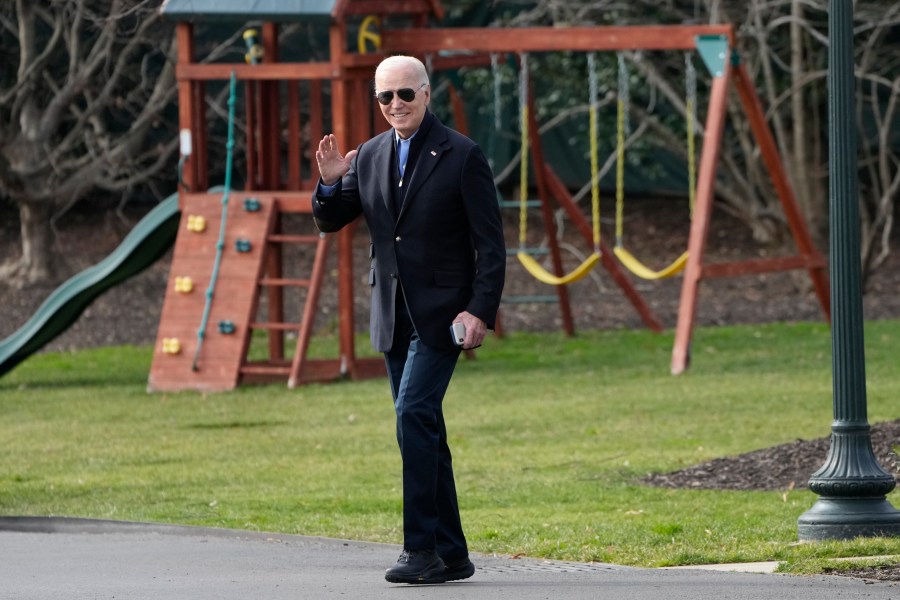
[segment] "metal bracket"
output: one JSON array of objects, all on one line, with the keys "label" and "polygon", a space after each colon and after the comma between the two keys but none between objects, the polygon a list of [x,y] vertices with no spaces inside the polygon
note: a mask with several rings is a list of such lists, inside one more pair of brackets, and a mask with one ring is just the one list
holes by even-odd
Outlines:
[{"label": "metal bracket", "polygon": [[720,77],[724,74],[725,66],[730,54],[727,36],[721,35],[697,35],[695,38],[695,45],[700,56],[709,71],[713,77]]}]

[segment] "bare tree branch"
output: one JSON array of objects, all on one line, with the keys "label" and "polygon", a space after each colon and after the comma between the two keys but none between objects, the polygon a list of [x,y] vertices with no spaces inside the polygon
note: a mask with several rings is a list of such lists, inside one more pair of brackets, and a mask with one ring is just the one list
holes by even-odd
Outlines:
[{"label": "bare tree branch", "polygon": [[120,193],[158,176],[172,162],[177,145],[173,124],[161,118],[175,98],[173,25],[161,21],[158,10],[161,0],[77,0],[37,3],[27,0],[0,4],[0,43],[11,51],[8,60],[17,64],[16,75],[0,79],[0,194],[29,212],[22,217],[23,252],[20,264],[13,269],[30,281],[52,274],[54,263],[48,234],[50,218],[57,219],[94,189]]}]

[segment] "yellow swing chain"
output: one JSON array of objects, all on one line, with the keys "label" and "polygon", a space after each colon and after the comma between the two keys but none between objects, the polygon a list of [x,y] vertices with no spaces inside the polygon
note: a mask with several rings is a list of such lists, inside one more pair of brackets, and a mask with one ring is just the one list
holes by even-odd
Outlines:
[{"label": "yellow swing chain", "polygon": [[630,102],[629,93],[628,76],[624,61],[624,57],[620,52],[617,57],[618,61],[618,81],[616,135],[616,213],[615,248],[622,247],[624,215],[624,187],[625,137],[626,131],[630,131],[630,124],[627,119],[627,108]]},{"label": "yellow swing chain", "polygon": [[519,242],[519,254],[524,253],[527,241],[527,215],[529,144],[528,137],[529,133],[528,128],[528,53],[522,53],[520,58],[519,104],[521,137],[520,142],[520,183],[519,187],[520,197]]}]

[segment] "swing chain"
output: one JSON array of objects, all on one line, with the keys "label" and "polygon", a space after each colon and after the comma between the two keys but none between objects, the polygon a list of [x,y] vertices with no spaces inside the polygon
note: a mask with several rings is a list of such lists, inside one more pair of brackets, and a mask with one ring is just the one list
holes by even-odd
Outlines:
[{"label": "swing chain", "polygon": [[591,189],[592,211],[592,233],[595,253],[600,254],[600,209],[598,165],[599,161],[598,138],[599,133],[598,120],[598,80],[596,68],[596,57],[594,52],[589,52],[587,56],[587,61],[589,85],[589,124],[590,146]]},{"label": "swing chain", "polygon": [[528,88],[529,80],[528,53],[521,53],[520,58],[521,68],[519,84],[519,96],[520,106],[524,106],[527,105]]},{"label": "swing chain", "polygon": [[494,123],[495,131],[500,131],[502,126],[502,119],[501,74],[497,53],[490,53],[492,80],[493,78],[494,114]]},{"label": "swing chain", "polygon": [[[629,76],[625,61],[625,56],[623,52],[617,52],[618,70],[618,93],[619,99],[623,106],[628,107],[630,103]],[[631,132],[631,126],[628,111],[626,110],[624,116],[624,132],[627,137]]]},{"label": "swing chain", "polygon": [[617,84],[618,100],[617,104],[616,151],[616,201],[615,210],[616,214],[615,223],[615,248],[621,247],[624,233],[624,190],[625,168],[625,138],[630,133],[629,106],[630,98],[628,76],[624,53],[618,51],[617,56],[618,71]]},{"label": "swing chain", "polygon": [[692,215],[696,199],[696,136],[695,127],[697,116],[697,74],[693,64],[692,55],[687,51],[685,55],[686,85],[686,131],[688,160],[689,208]]},{"label": "swing chain", "polygon": [[590,107],[595,109],[598,108],[598,78],[596,70],[596,52],[591,52],[587,54],[587,62],[589,82],[589,97]]},{"label": "swing chain", "polygon": [[697,74],[693,62],[691,53],[687,52],[685,54],[686,84],[686,95],[691,111],[689,118],[695,121],[697,116],[696,112],[697,96]]}]

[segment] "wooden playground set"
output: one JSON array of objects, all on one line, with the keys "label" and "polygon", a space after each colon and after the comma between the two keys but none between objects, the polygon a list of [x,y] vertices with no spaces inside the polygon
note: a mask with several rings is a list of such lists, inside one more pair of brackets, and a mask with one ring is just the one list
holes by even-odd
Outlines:
[{"label": "wooden playground set", "polygon": [[[355,348],[353,243],[355,226],[329,236],[291,233],[285,226],[285,215],[309,213],[317,178],[315,150],[324,133],[335,133],[342,149],[351,149],[387,127],[372,97],[371,82],[376,64],[386,55],[407,54],[420,57],[434,71],[489,65],[493,55],[513,55],[520,69],[520,122],[522,142],[520,247],[512,252],[531,273],[556,293],[565,332],[575,333],[567,286],[595,267],[602,267],[632,304],[647,327],[659,332],[664,328],[626,274],[625,268],[648,280],[678,274],[683,278],[671,367],[673,375],[688,369],[700,280],[788,270],[807,270],[826,318],[830,311],[825,259],[814,246],[803,221],[757,95],[735,49],[734,29],[731,25],[519,28],[441,28],[428,25],[445,15],[438,0],[340,0],[305,3],[302,13],[290,2],[261,2],[259,12],[229,12],[228,3],[194,0],[166,0],[162,15],[177,22],[179,122],[183,137],[179,201],[181,216],[149,380],[150,390],[225,390],[249,382],[286,381],[290,388],[307,382],[383,375],[383,359],[358,357]],[[652,272],[617,243],[612,251],[600,237],[596,189],[592,193],[592,214],[587,217],[544,158],[526,69],[529,52],[615,52],[628,50],[695,51],[713,76],[699,155],[692,177],[696,183],[687,251],[667,269]],[[726,95],[735,89],[785,214],[798,251],[795,256],[711,264],[703,260],[713,203],[715,175],[726,117]],[[229,152],[233,145],[235,81],[242,89],[246,173],[242,189],[210,189],[206,92],[210,82],[230,82]],[[237,23],[262,22],[258,30],[247,30],[247,59],[241,63],[207,62],[198,53],[196,23],[224,19]],[[332,358],[309,358],[308,350],[329,255],[337,253],[338,355]],[[310,20],[328,29],[328,61],[280,62],[279,29],[289,23]],[[565,274],[553,219],[554,207],[561,207],[593,251],[584,264]],[[525,248],[528,209],[538,207],[549,252],[546,269]],[[313,248],[308,278],[286,276],[285,246],[293,244]],[[469,135],[462,95],[449,88],[455,127]],[[301,306],[287,306],[285,289],[303,290]],[[265,350],[250,351],[255,332],[265,332]],[[596,147],[591,141],[592,182],[596,188]],[[538,201],[526,200],[527,188],[536,188]],[[592,140],[596,137],[596,115],[591,104]]]}]

